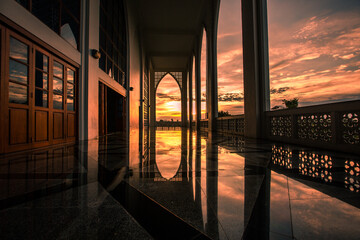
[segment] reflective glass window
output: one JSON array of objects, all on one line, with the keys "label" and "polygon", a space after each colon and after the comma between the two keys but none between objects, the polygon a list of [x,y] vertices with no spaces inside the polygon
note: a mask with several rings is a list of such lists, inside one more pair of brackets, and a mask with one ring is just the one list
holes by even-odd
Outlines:
[{"label": "reflective glass window", "polygon": [[39,90],[40,89],[35,89],[35,106],[46,107],[48,107],[48,96],[47,91]]},{"label": "reflective glass window", "polygon": [[56,109],[63,109],[63,97],[62,95],[54,94],[53,95],[53,108]]},{"label": "reflective glass window", "polygon": [[63,77],[63,65],[55,61],[54,60],[53,72],[54,76],[55,76],[62,79]]},{"label": "reflective glass window", "polygon": [[35,77],[35,86],[39,88],[48,89],[48,74],[41,72],[43,71],[36,70]]},{"label": "reflective glass window", "polygon": [[19,61],[26,63],[28,63],[28,47],[27,45],[12,37],[10,37],[10,57]]},{"label": "reflective glass window", "polygon": [[11,59],[9,61],[9,77],[11,81],[16,81],[24,84],[28,84],[28,66],[20,63]]},{"label": "reflective glass window", "polygon": [[59,79],[55,78],[53,80],[53,92],[57,94],[63,94],[63,81]]},{"label": "reflective glass window", "polygon": [[9,102],[12,103],[23,104],[27,104],[28,102],[28,87],[23,85],[11,82],[9,82]]}]

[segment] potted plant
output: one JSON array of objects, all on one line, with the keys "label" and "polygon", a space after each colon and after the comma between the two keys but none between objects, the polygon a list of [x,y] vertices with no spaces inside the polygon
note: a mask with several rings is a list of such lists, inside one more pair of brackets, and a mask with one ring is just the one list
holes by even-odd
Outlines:
[{"label": "potted plant", "polygon": [[298,103],[299,99],[297,98],[293,98],[295,99],[288,100],[284,99],[283,102],[288,109],[298,108],[296,107],[298,107]]}]

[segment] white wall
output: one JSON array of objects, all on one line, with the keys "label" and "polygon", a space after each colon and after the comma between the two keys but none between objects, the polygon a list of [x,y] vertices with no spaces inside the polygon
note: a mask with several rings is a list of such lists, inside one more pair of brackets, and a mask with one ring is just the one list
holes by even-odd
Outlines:
[{"label": "white wall", "polygon": [[[80,139],[92,139],[98,137],[99,129],[99,111],[98,102],[99,96],[99,81],[100,81],[123,96],[127,96],[126,90],[120,84],[110,77],[102,70],[99,68],[98,63],[99,60],[92,57],[91,53],[93,49],[99,50],[99,24],[100,2],[99,0],[94,0],[90,1],[86,1],[88,4],[88,25],[84,26],[86,28],[83,32],[85,37],[88,33],[89,38],[84,40],[88,42],[84,44],[83,69],[83,101],[81,104],[83,110],[82,112],[84,121],[80,124],[84,124],[82,131],[80,128]],[[86,9],[82,10],[86,13]]]},{"label": "white wall", "polygon": [[128,11],[128,20],[129,54],[129,87],[133,87],[133,91],[129,92],[129,99],[128,97],[129,105],[129,121],[130,129],[139,129],[139,116],[140,96],[141,64],[141,53],[139,41],[138,26],[136,17],[137,15],[136,10],[135,1],[129,0],[126,3]]},{"label": "white wall", "polygon": [[[96,0],[82,1],[81,19],[82,21],[80,41],[81,42],[80,51],[75,48],[14,0],[0,0],[0,13],[8,18],[15,23],[80,65],[79,74],[79,140],[98,138],[98,102],[99,80],[123,96],[127,96],[127,90],[104,72],[98,66],[98,60],[90,56],[93,49],[99,50],[99,22],[100,0]],[[140,64],[141,54],[139,48],[139,36],[138,36],[134,1],[128,1],[129,45],[129,86],[134,88],[127,101],[130,101],[129,118],[131,127],[138,128],[139,124],[140,84]]]}]

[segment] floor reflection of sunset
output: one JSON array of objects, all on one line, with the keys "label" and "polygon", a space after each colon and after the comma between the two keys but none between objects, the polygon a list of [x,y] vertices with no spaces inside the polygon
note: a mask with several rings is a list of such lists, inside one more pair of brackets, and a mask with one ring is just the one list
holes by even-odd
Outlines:
[{"label": "floor reflection of sunset", "polygon": [[171,131],[165,130],[167,131],[156,130],[156,165],[162,177],[168,179],[168,180],[175,176],[180,166],[181,160],[181,131]]}]

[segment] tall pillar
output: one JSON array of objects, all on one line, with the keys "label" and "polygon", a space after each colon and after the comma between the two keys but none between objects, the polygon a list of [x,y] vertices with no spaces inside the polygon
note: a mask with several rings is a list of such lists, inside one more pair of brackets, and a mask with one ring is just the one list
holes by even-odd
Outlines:
[{"label": "tall pillar", "polygon": [[248,1],[242,0],[242,17],[243,51],[244,89],[245,130],[245,136],[252,138],[262,138],[266,136],[265,121],[265,112],[269,110],[270,106],[269,82],[268,69],[268,56],[267,33],[267,23],[266,0],[252,0]]},{"label": "tall pillar", "polygon": [[182,73],[182,81],[181,98],[181,115],[182,127],[187,127],[187,72],[185,71],[183,72]]},{"label": "tall pillar", "polygon": [[[199,44],[199,46],[196,52],[195,57],[195,98],[196,122],[196,129],[198,129],[200,128],[201,110],[201,57],[200,59],[201,53],[201,44]],[[199,42],[201,39],[200,37],[200,39]]]},{"label": "tall pillar", "polygon": [[207,207],[207,223],[205,231],[207,234],[213,238],[218,239],[219,237],[218,210],[218,176],[217,174],[219,169],[218,164],[218,145],[215,144],[217,138],[214,132],[209,132],[206,144],[206,185]]},{"label": "tall pillar", "polygon": [[217,84],[217,21],[215,18],[211,25],[206,32],[207,34],[207,92],[207,104],[208,126],[208,131],[215,131],[216,127],[216,120],[218,113],[218,107]]},{"label": "tall pillar", "polygon": [[194,69],[193,68],[193,57],[191,57],[189,71],[189,79],[188,83],[189,87],[188,90],[189,88],[189,124],[190,130],[192,127],[192,115],[193,109],[192,102],[193,104],[192,87],[192,83],[193,79],[192,77]]},{"label": "tall pillar", "polygon": [[155,127],[156,125],[156,98],[155,79],[155,73],[151,68],[150,72],[149,89],[150,101],[150,105],[149,109],[150,113],[150,127]]}]

